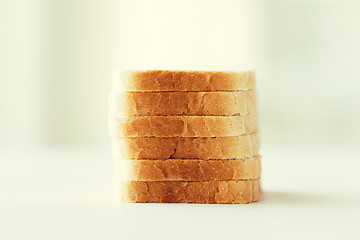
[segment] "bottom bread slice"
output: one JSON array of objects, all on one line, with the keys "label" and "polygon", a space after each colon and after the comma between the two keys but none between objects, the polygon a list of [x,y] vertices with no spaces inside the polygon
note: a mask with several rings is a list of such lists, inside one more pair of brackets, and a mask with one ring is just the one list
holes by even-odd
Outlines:
[{"label": "bottom bread slice", "polygon": [[198,181],[221,180],[255,179],[260,178],[261,168],[261,156],[254,156],[254,157],[243,159],[219,160],[206,160],[184,159],[151,160],[130,160],[116,159],[117,171],[117,176],[120,181]]},{"label": "bottom bread slice", "polygon": [[208,203],[231,204],[243,204],[258,201],[261,193],[259,179],[254,179],[250,180],[213,181],[199,182],[166,181],[153,182],[141,181],[135,181],[119,182],[120,192],[120,200],[122,201],[138,203]]}]

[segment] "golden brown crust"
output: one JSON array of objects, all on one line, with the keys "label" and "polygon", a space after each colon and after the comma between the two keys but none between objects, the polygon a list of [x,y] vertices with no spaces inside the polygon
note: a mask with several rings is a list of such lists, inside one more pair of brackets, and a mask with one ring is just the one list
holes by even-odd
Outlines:
[{"label": "golden brown crust", "polygon": [[246,103],[247,115],[257,115],[257,104],[256,91],[254,90],[248,90],[250,91],[245,91],[245,99]]},{"label": "golden brown crust", "polygon": [[114,91],[126,92],[131,91],[232,91],[254,89],[255,87],[255,76],[254,71],[234,72],[197,71],[177,71],[155,70],[149,71],[135,71],[115,72],[114,75],[113,85]]},{"label": "golden brown crust", "polygon": [[184,159],[151,160],[129,160],[117,159],[116,161],[118,178],[122,181],[199,181],[222,180],[254,179],[260,178],[261,168],[261,156],[256,156],[246,159],[222,160],[206,160]]},{"label": "golden brown crust", "polygon": [[252,184],[253,198],[253,202],[259,201],[261,194],[261,190],[260,181],[253,181]]},{"label": "golden brown crust", "polygon": [[190,138],[184,137],[156,138],[152,137],[148,138],[113,138],[112,143],[113,154],[115,158],[130,159],[195,159],[202,159],[206,160],[211,159],[230,159],[251,157],[259,154],[259,141],[256,133],[252,135],[248,135],[228,137],[218,137],[214,138],[202,137],[194,137]]},{"label": "golden brown crust", "polygon": [[260,150],[260,143],[259,134],[254,134],[250,135],[251,148],[253,153],[255,154],[253,155],[258,155]]},{"label": "golden brown crust", "polygon": [[239,116],[226,116],[228,117],[213,116],[148,116],[130,117],[109,115],[109,132],[111,136],[116,137],[198,137],[216,137],[235,136],[254,133],[256,132],[257,126],[256,117],[248,116],[243,117]]},{"label": "golden brown crust", "polygon": [[245,132],[245,133],[249,134],[254,133],[259,131],[258,128],[258,120],[257,115],[246,115],[245,117],[244,115]]},{"label": "golden brown crust", "polygon": [[117,183],[120,185],[120,198],[122,201],[142,203],[209,203],[232,204],[240,204],[253,202],[258,200],[260,195],[259,179],[255,179],[251,180],[242,180],[220,181],[192,182],[171,181],[155,182],[130,181]]},{"label": "golden brown crust", "polygon": [[236,92],[132,92],[110,93],[109,98],[109,102],[110,112],[114,114],[126,116],[176,116],[180,115],[197,116],[244,116],[250,113],[256,113],[256,106],[254,94],[247,92],[255,92],[253,91],[238,91]]}]

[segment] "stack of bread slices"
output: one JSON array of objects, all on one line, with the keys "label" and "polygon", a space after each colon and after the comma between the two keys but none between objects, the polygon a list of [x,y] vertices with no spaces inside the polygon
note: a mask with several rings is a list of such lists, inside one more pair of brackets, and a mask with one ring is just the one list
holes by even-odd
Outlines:
[{"label": "stack of bread slices", "polygon": [[190,203],[250,203],[258,200],[260,196],[260,185],[261,161],[259,154],[259,146],[255,86],[255,76],[253,71],[235,72],[173,71],[129,71],[115,73],[112,91],[109,98],[109,129],[112,140],[113,154],[116,164],[115,184],[119,191],[120,200],[128,202],[148,202],[165,203],[169,202]]}]

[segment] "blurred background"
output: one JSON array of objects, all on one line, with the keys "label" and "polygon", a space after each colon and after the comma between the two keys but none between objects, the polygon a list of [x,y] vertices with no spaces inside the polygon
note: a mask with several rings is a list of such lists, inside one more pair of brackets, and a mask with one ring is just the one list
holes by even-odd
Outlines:
[{"label": "blurred background", "polygon": [[226,0],[222,1],[198,0],[171,1],[159,0],[143,1],[84,0],[0,0],[0,105],[1,109],[0,128],[0,144],[8,146],[57,145],[87,145],[110,146],[107,130],[107,95],[111,88],[112,71],[127,69],[241,70],[255,69],[257,74],[257,85],[259,97],[261,130],[264,147],[273,145],[302,147],[331,146],[359,146],[360,94],[360,26],[360,2],[355,0],[303,0],[299,1],[279,0]]}]

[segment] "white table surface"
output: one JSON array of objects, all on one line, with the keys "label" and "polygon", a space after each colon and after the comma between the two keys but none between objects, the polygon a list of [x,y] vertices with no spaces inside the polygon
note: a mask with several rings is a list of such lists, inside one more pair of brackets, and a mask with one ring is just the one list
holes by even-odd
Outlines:
[{"label": "white table surface", "polygon": [[0,239],[35,239],[39,240],[74,239],[101,239],[105,240],[120,239],[305,239],[360,239],[360,173],[360,150],[348,148],[294,149],[263,148],[263,180],[262,185],[264,192],[261,202],[245,205],[160,204],[117,204],[113,202],[112,186],[113,164],[109,148],[69,147],[34,148],[30,149],[2,147],[0,151]]}]

